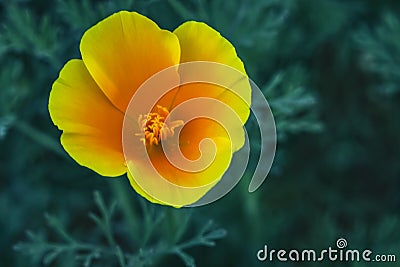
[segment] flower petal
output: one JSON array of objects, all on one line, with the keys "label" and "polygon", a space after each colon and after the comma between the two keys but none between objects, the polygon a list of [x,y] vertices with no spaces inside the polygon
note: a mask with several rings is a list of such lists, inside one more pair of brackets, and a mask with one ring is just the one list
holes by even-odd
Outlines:
[{"label": "flower petal", "polygon": [[224,64],[236,69],[245,74],[245,71],[243,63],[237,55],[234,46],[217,31],[206,24],[201,22],[189,21],[180,25],[173,33],[178,37],[181,48],[181,56],[180,63],[195,61],[210,61]]},{"label": "flower petal", "polygon": [[80,48],[83,60],[88,70],[103,92],[117,108],[124,112],[133,94],[142,83],[154,74],[163,69],[179,63],[180,53],[179,41],[175,35],[168,31],[162,30],[151,20],[144,16],[134,12],[121,11],[112,15],[86,31],[81,40]]},{"label": "flower petal", "polygon": [[[233,109],[244,125],[248,118],[250,113],[251,97],[251,89],[249,81],[242,62],[237,55],[234,47],[223,37],[218,32],[207,25],[199,22],[189,21],[178,27],[174,32],[178,37],[181,48],[181,63],[190,62],[191,66],[180,66],[181,82],[189,81],[190,83],[181,86],[164,97],[160,102],[162,105],[174,107],[190,99],[205,97],[219,100]],[[237,129],[237,135],[234,139],[233,148],[235,152],[242,147],[244,143],[244,134],[243,129]],[[219,63],[217,64],[201,64],[192,61],[205,61]],[[201,80],[206,82],[195,83],[190,81]]]},{"label": "flower petal", "polygon": [[[230,144],[228,139],[220,138],[215,138],[213,141],[218,151],[212,164],[207,168],[198,172],[193,172],[181,170],[172,165],[165,156],[161,150],[162,148],[159,146],[154,149],[149,151],[149,155],[153,166],[149,166],[147,161],[128,161],[128,177],[133,188],[141,195],[152,202],[176,207],[180,207],[192,204],[198,200],[208,192],[221,178],[229,166],[232,155]],[[207,149],[203,149],[205,152]]]},{"label": "flower petal", "polygon": [[[196,61],[209,61],[223,64],[236,70],[244,75],[233,75],[240,79],[247,76],[243,63],[236,53],[234,46],[218,32],[204,23],[192,21],[184,23],[174,30],[174,34],[178,37],[181,48],[181,63]],[[220,99],[237,111],[244,124],[250,114],[249,109],[251,101],[251,87],[247,80],[242,81],[238,84],[228,84],[227,80],[224,80],[224,76],[228,73],[231,79],[233,74],[228,70],[221,69],[214,75],[218,75],[217,79],[220,80],[223,86],[229,85],[231,92],[220,86],[214,86],[210,84],[192,84],[185,86],[188,88],[181,88],[178,95],[181,99],[178,103],[184,99],[190,97],[197,97],[197,94],[204,95]],[[202,69],[201,72],[207,72],[207,69]]]},{"label": "flower petal", "polygon": [[61,71],[59,77],[54,83],[50,94],[49,103],[49,109],[50,115],[54,123],[63,133],[61,137],[61,143],[70,156],[80,164],[89,168],[104,176],[119,176],[126,172],[126,167],[122,147],[122,130],[123,114],[117,109],[111,103],[97,85],[88,72],[82,60],[70,60]]}]

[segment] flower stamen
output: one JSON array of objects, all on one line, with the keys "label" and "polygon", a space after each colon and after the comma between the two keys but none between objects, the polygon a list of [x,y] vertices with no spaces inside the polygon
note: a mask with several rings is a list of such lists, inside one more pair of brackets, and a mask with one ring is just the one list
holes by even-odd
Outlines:
[{"label": "flower stamen", "polygon": [[165,121],[166,117],[169,115],[169,111],[164,106],[157,105],[156,108],[157,108],[156,112],[152,112],[145,115],[140,115],[138,119],[139,128],[143,129],[144,133],[139,133],[135,135],[143,137],[139,139],[146,145],[158,145],[162,139],[164,140],[174,135],[174,129],[181,126],[185,123],[181,120],[177,120],[167,123]]}]

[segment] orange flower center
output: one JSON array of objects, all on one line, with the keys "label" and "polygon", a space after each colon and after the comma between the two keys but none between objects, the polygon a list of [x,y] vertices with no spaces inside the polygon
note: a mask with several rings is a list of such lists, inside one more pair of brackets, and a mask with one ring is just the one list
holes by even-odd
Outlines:
[{"label": "orange flower center", "polygon": [[[162,139],[164,140],[174,135],[174,129],[184,124],[182,120],[178,120],[167,123],[165,121],[166,117],[169,115],[169,111],[165,107],[158,105],[156,106],[157,110],[154,112],[144,115],[140,115],[138,119],[138,123],[140,128],[142,128],[144,132],[144,136],[140,140],[146,145],[158,145]],[[136,134],[142,136],[143,134]]]}]

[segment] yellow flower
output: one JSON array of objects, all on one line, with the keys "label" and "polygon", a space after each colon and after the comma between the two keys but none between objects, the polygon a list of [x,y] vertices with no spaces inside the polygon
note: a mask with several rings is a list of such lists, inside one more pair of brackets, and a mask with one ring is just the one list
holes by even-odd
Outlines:
[{"label": "yellow flower", "polygon": [[[190,112],[177,112],[172,120],[167,119],[172,110],[180,104],[192,99],[207,97],[222,102],[234,110],[243,126],[249,115],[249,107],[251,92],[249,84],[242,86],[239,96],[218,85],[199,83],[186,84],[175,88],[160,98],[150,111],[129,119],[136,131],[131,133],[132,150],[144,149],[157,172],[167,181],[179,188],[170,190],[157,183],[145,160],[139,157],[127,157],[124,151],[122,134],[124,121],[129,103],[142,84],[151,77],[166,68],[187,62],[206,61],[226,64],[246,76],[242,61],[238,57],[233,46],[215,30],[203,23],[191,21],[184,23],[172,32],[160,29],[154,22],[146,17],[134,12],[120,11],[103,20],[85,32],[80,43],[82,59],[73,59],[66,63],[53,85],[49,100],[49,112],[54,123],[62,132],[61,143],[70,156],[81,165],[89,168],[103,176],[115,177],[127,173],[132,187],[141,195],[153,202],[179,207],[193,203],[203,196],[219,181],[229,165],[233,153],[244,145],[244,127],[235,130],[234,136],[218,123],[207,118],[199,118],[186,123],[181,117],[187,116]],[[200,157],[199,143],[206,138],[211,138],[216,152],[207,168],[195,172],[182,170],[170,163],[163,150],[162,142],[174,140],[179,131],[179,141],[172,154],[180,152],[188,159],[194,161]],[[164,198],[149,192],[146,188],[153,187],[169,196]],[[192,110],[200,110],[210,108],[201,104],[193,104]],[[189,193],[181,193],[180,188],[197,188]],[[140,181],[150,182],[144,188]],[[217,109],[212,112],[221,113]]]}]

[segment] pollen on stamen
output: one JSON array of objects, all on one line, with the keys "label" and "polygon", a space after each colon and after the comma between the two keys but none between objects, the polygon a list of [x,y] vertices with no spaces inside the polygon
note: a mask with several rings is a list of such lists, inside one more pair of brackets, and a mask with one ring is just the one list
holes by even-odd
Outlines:
[{"label": "pollen on stamen", "polygon": [[177,120],[167,123],[166,124],[165,120],[169,114],[169,111],[164,107],[157,105],[156,107],[156,111],[145,115],[140,115],[138,118],[138,123],[139,127],[143,130],[144,134],[142,133],[136,133],[135,136],[141,136],[140,140],[146,145],[150,145],[150,146],[159,144],[161,140],[164,140],[174,135],[174,129],[183,125],[184,124],[182,120]]}]

